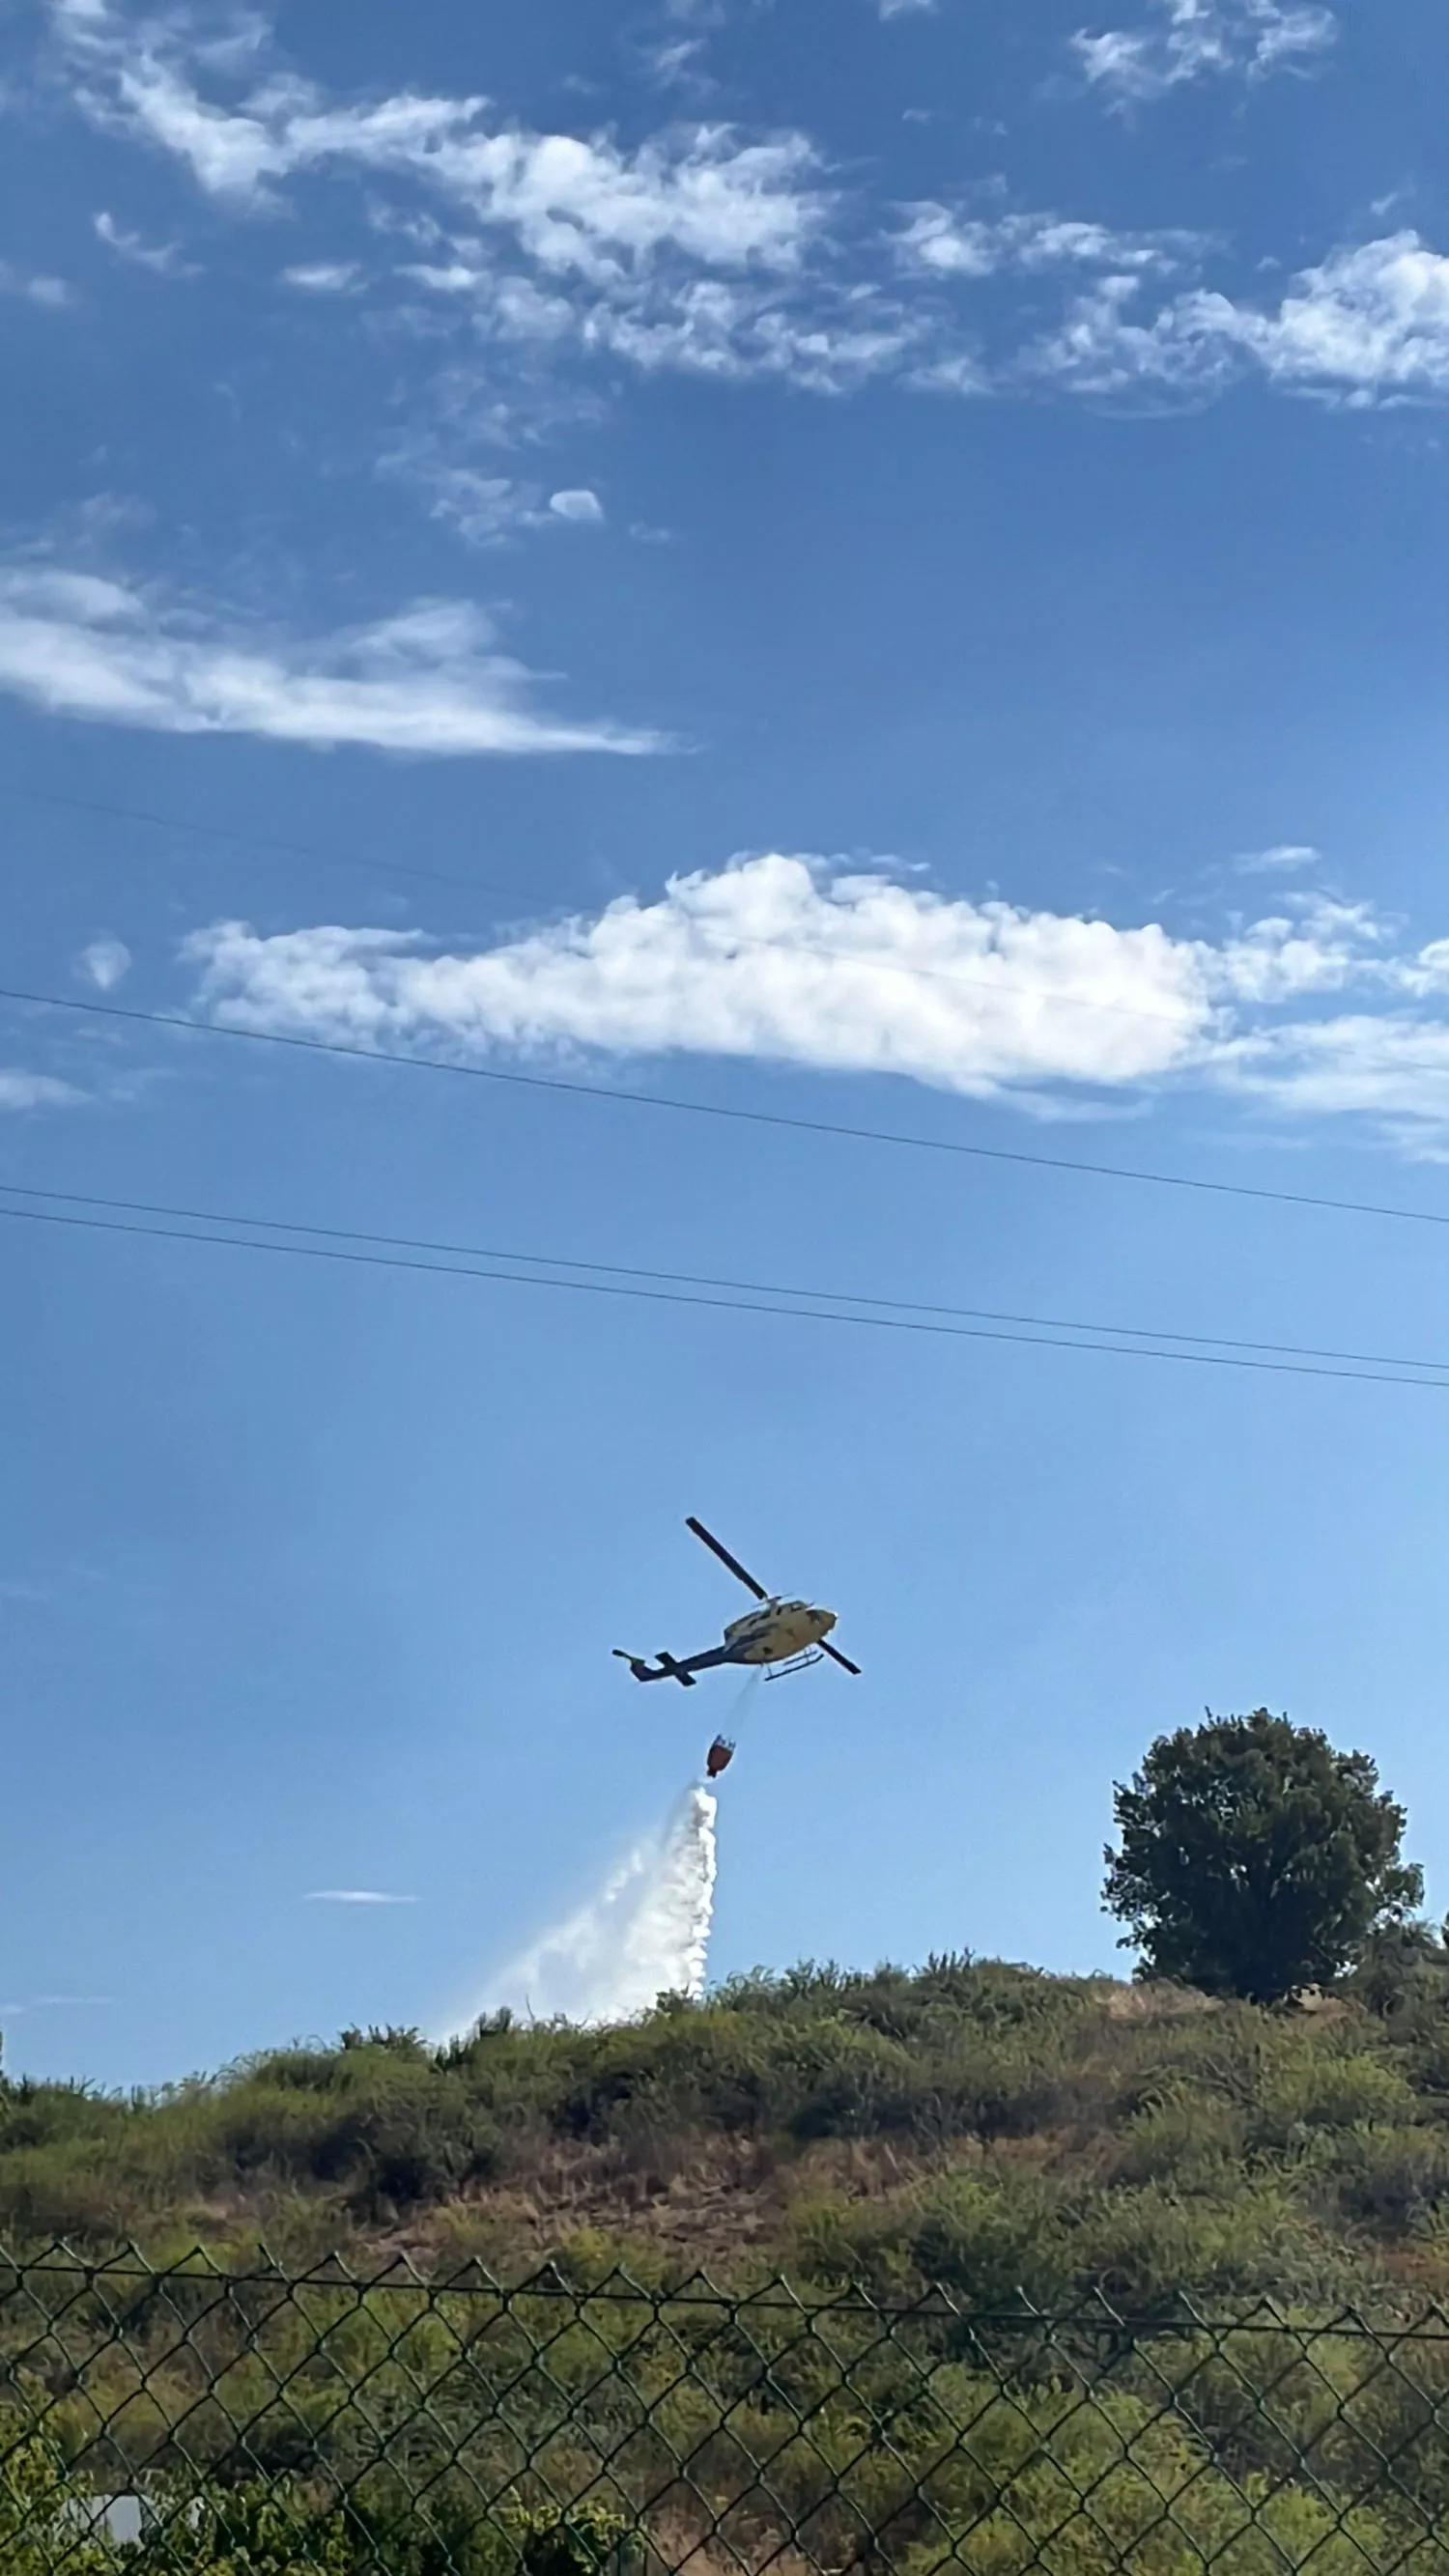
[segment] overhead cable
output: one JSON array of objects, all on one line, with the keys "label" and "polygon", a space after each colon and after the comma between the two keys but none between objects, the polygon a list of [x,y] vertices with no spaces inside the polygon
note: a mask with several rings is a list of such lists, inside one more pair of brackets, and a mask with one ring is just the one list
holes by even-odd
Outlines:
[{"label": "overhead cable", "polygon": [[[497,891],[474,878],[385,858],[373,863],[362,857],[345,858],[309,843],[212,824],[0,780],[0,793],[116,819],[140,822],[199,837],[307,856],[319,865],[351,874],[393,875],[455,886],[482,897]],[[1058,1009],[1090,1010],[1156,1022],[1183,1030],[1181,1014],[1092,995],[1072,994],[1010,980],[844,950],[791,938],[788,953],[815,957],[835,966],[860,967],[926,981],[959,985],[993,994],[1046,1002]],[[732,930],[729,934],[731,948],[781,954],[780,941]]]},{"label": "overhead cable", "polygon": [[694,1100],[672,1095],[354,1044],[22,989],[0,987],[0,1001],[156,1027],[177,1035],[203,1035],[266,1045],[301,1053],[442,1074],[533,1091],[604,1100],[768,1128],[1232,1198],[1441,1227],[1449,1226],[1449,1211],[1441,1212],[1100,1162],[805,1117],[789,1113]]},{"label": "overhead cable", "polygon": [[477,895],[492,891],[475,877],[403,862],[389,855],[373,869],[362,858],[347,858],[307,842],[216,823],[204,823],[140,808],[0,779],[0,794],[31,802],[49,804],[113,820],[136,822],[201,838],[307,857],[323,867],[346,870],[350,874],[388,874],[459,888]]},{"label": "overhead cable", "polygon": [[455,1277],[681,1307],[748,1313],[900,1333],[1109,1354],[1189,1365],[1449,1391],[1449,1377],[1409,1373],[1408,1369],[1370,1369],[1241,1354],[1229,1349],[1170,1348],[1047,1331],[1031,1332],[993,1325],[931,1320],[921,1317],[800,1304],[767,1303],[761,1298],[648,1286],[623,1279],[577,1278],[406,1254],[356,1250],[332,1243],[277,1240],[125,1218],[67,1213],[55,1208],[0,1206],[0,1220],[181,1241],[340,1264]]},{"label": "overhead cable", "polygon": [[0,1182],[0,1194],[126,1214],[179,1219],[211,1226],[234,1226],[484,1263],[519,1262],[546,1269],[590,1272],[614,1278],[920,1316],[938,1316],[1047,1330],[1362,1365],[1367,1368],[1449,1373],[1449,1361],[1252,1340],[1240,1337],[1051,1317],[823,1288],[669,1271],[578,1257],[391,1234],[366,1229],[57,1190],[26,1183]]}]

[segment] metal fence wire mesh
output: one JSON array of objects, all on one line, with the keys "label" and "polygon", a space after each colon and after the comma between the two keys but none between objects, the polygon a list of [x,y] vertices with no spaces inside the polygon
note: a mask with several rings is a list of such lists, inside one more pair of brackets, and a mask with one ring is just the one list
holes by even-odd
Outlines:
[{"label": "metal fence wire mesh", "polygon": [[106,2576],[119,2569],[196,2576],[618,2576],[867,2570],[907,2576],[953,2567],[1006,2576],[1040,2568],[1055,2576],[1266,2576],[1312,2567],[1326,2576],[1449,2576],[1449,2319],[1376,2327],[1350,2313],[1305,2322],[1263,2308],[1235,2319],[1120,2317],[1103,2301],[1069,2315],[969,2313],[943,2291],[891,2307],[856,2292],[804,2297],[782,2281],[732,2296],[704,2278],[651,2290],[617,2272],[585,2289],[548,2270],[510,2287],[474,2269],[440,2285],[398,2262],[365,2278],[334,2262],[303,2272],[222,2269],[201,2254],[158,2268],[134,2253],[90,2264],[59,2247],[39,2258],[0,2258],[0,2576]]}]

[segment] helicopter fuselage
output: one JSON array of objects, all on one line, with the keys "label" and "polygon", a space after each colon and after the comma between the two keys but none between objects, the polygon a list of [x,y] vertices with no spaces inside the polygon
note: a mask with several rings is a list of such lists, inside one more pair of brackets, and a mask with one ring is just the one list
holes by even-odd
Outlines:
[{"label": "helicopter fuselage", "polygon": [[837,1624],[835,1612],[800,1601],[770,1599],[726,1626],[724,1642],[730,1660],[749,1665],[772,1665],[785,1662],[819,1644]]},{"label": "helicopter fuselage", "polygon": [[689,1687],[698,1673],[728,1665],[762,1668],[788,1665],[819,1646],[837,1623],[835,1612],[803,1601],[768,1599],[726,1627],[721,1645],[695,1655],[677,1658],[663,1649],[653,1666],[646,1658],[620,1653],[638,1681],[674,1679]]}]

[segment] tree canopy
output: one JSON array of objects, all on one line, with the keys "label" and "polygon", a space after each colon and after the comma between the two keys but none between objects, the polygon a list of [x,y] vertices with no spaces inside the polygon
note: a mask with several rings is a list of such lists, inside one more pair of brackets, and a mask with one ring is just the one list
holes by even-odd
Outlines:
[{"label": "tree canopy", "polygon": [[1106,1850],[1105,1908],[1128,1926],[1122,1945],[1141,1951],[1141,1973],[1265,2004],[1333,1980],[1354,1963],[1375,1929],[1399,1920],[1422,1898],[1422,1871],[1399,1858],[1406,1813],[1379,1785],[1376,1767],[1368,1755],[1336,1752],[1323,1734],[1260,1709],[1246,1716],[1219,1717],[1156,1739],[1130,1786],[1116,1785],[1113,1801],[1121,1848]]}]

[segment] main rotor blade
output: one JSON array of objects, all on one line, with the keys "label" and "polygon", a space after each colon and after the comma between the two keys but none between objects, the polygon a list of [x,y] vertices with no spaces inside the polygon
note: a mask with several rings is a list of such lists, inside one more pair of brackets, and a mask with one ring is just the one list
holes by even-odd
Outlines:
[{"label": "main rotor blade", "polygon": [[848,1673],[856,1677],[862,1677],[860,1668],[843,1655],[836,1647],[822,1640],[822,1651],[844,1669]]},{"label": "main rotor blade", "polygon": [[697,1518],[687,1516],[686,1525],[725,1565],[755,1598],[763,1601],[770,1597],[763,1586],[758,1583],[739,1562]]}]

